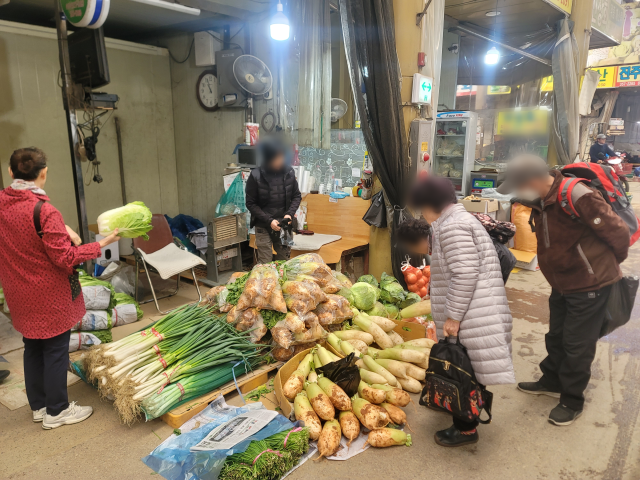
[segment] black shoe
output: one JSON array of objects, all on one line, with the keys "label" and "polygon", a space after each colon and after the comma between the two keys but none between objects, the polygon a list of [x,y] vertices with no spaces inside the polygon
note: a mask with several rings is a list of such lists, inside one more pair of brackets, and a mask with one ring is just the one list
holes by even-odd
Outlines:
[{"label": "black shoe", "polygon": [[446,447],[457,447],[477,443],[479,439],[479,435],[476,430],[473,434],[464,434],[453,425],[447,429],[436,432],[434,437],[437,444]]},{"label": "black shoe", "polygon": [[582,414],[582,410],[578,411],[572,409],[562,404],[558,404],[550,413],[549,418],[549,422],[559,426],[566,426],[570,425]]},{"label": "black shoe", "polygon": [[560,398],[560,392],[552,391],[540,384],[540,382],[520,382],[517,387],[521,391],[529,394],[538,395],[546,395],[555,398]]},{"label": "black shoe", "polygon": [[8,370],[0,370],[0,383],[1,383],[10,375],[10,371]]}]

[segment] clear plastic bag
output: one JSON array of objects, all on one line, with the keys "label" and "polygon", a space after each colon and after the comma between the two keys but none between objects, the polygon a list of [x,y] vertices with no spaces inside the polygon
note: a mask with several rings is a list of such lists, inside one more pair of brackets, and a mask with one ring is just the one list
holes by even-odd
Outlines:
[{"label": "clear plastic bag", "polygon": [[296,313],[288,312],[284,320],[286,326],[291,332],[296,333],[303,333],[306,329],[304,321]]},{"label": "clear plastic bag", "polygon": [[327,296],[316,283],[309,281],[298,282],[292,281],[287,281],[282,286],[285,302],[289,310],[299,315],[303,315],[316,308],[318,304],[327,300]]},{"label": "clear plastic bag", "polygon": [[307,253],[294,258],[286,262],[283,266],[283,271],[288,281],[299,281],[310,280],[317,284],[323,288],[335,281],[330,268],[324,262],[320,255],[313,253]]},{"label": "clear plastic bag", "polygon": [[351,288],[353,284],[352,283],[351,281],[344,273],[333,270],[332,269],[332,274],[335,279],[340,283],[343,288]]},{"label": "clear plastic bag", "polygon": [[218,304],[218,300],[219,294],[227,288],[224,286],[216,286],[207,291],[205,294],[201,305],[206,305],[213,306]]},{"label": "clear plastic bag", "polygon": [[260,309],[268,309],[286,313],[287,308],[279,281],[279,276],[276,269],[273,265],[257,265],[252,271],[247,281],[243,292],[238,301],[237,308],[243,310],[252,307]]},{"label": "clear plastic bag", "polygon": [[[325,338],[328,336],[328,332],[325,331],[320,324],[316,313],[310,312],[302,316],[293,315],[299,318],[294,319],[288,315],[285,319],[277,323],[271,330],[273,341],[281,347],[287,349],[293,346],[312,342],[316,342]],[[300,320],[304,325],[304,329],[300,329],[300,324],[295,325],[297,332],[292,332],[288,324],[293,320],[297,321]]]},{"label": "clear plastic bag", "polygon": [[322,325],[328,325],[340,323],[353,317],[353,312],[349,303],[345,297],[338,295],[328,294],[327,297],[328,297],[327,301],[318,305],[314,312],[318,317],[319,323]]},{"label": "clear plastic bag", "polygon": [[267,328],[265,325],[264,320],[259,310],[255,308],[251,308],[244,310],[240,310],[236,307],[234,307],[227,313],[227,322],[235,326],[236,330],[240,332],[250,332],[251,341],[256,344],[267,332]]},{"label": "clear plastic bag", "polygon": [[328,332],[318,323],[309,328],[305,332],[293,334],[293,340],[292,345],[295,345],[312,342],[317,342],[324,339],[328,336]]},{"label": "clear plastic bag", "polygon": [[233,305],[227,302],[227,297],[229,293],[229,291],[225,286],[219,293],[217,298],[217,302],[220,312],[224,313],[228,312],[232,309]]},{"label": "clear plastic bag", "polygon": [[285,349],[289,349],[293,345],[294,339],[293,334],[287,326],[284,320],[277,323],[271,330],[272,337],[274,342],[280,346]]}]

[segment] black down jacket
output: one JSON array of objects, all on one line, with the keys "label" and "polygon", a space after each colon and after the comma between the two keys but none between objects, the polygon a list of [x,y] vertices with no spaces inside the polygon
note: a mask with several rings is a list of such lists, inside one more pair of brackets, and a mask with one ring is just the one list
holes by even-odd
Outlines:
[{"label": "black down jacket", "polygon": [[246,206],[251,214],[251,227],[257,226],[265,228],[269,228],[272,220],[277,219],[274,205],[280,205],[279,213],[284,212],[282,216],[289,215],[293,218],[300,204],[302,198],[293,168],[287,166],[284,172],[284,192],[273,192],[269,184],[268,179],[270,175],[261,167],[252,170],[246,185]]}]

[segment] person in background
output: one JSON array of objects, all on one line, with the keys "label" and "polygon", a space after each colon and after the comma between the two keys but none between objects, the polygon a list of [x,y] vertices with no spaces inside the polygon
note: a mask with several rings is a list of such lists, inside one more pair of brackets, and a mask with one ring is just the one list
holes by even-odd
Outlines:
[{"label": "person in background", "polygon": [[255,233],[258,264],[268,263],[272,261],[272,246],[276,253],[276,260],[289,260],[291,248],[282,244],[279,240],[279,233],[281,229],[281,223],[291,222],[301,202],[301,195],[294,171],[291,166],[292,148],[279,138],[271,137],[259,142],[257,147],[261,164],[259,168],[253,169],[247,181],[246,190],[246,205],[251,215],[251,227],[255,226]]},{"label": "person in background", "polygon": [[14,179],[11,185],[0,192],[0,278],[14,327],[24,338],[24,374],[26,391],[34,422],[42,422],[43,429],[51,429],[83,421],[92,414],[92,407],[83,407],[68,402],[67,385],[68,351],[71,328],[85,315],[84,301],[74,266],[100,256],[102,248],[118,240],[117,231],[99,242],[81,245],[79,237],[65,224],[59,211],[51,205],[44,189],[47,178],[47,156],[38,148],[24,148],[14,151],[10,159],[9,174]]},{"label": "person in background", "polygon": [[571,193],[573,204],[580,218],[575,220],[563,210],[558,200],[558,191],[564,175],[558,170],[550,170],[542,158],[529,154],[523,154],[508,161],[505,182],[496,190],[503,194],[516,192],[520,202],[532,208],[537,242],[537,252],[540,269],[552,288],[549,303],[550,312],[549,331],[545,337],[547,356],[540,365],[543,376],[537,381],[518,383],[518,390],[535,395],[545,395],[560,399],[559,404],[550,412],[549,421],[560,426],[572,424],[582,413],[584,404],[584,392],[589,382],[598,339],[605,319],[606,308],[612,285],[623,277],[619,265],[628,256],[630,238],[629,228],[612,209],[599,192],[582,183],[577,183]]},{"label": "person in background", "polygon": [[[483,226],[459,203],[452,183],[446,178],[432,176],[416,181],[410,192],[409,204],[421,212],[431,230],[431,283],[430,294],[433,319],[437,326],[439,338],[448,336],[459,337],[460,343],[466,348],[478,382],[487,385],[515,383],[511,342],[512,319],[505,291],[500,264],[492,240]],[[466,422],[454,417],[452,427],[435,433],[435,442],[441,446],[455,447],[478,442],[477,421]],[[422,221],[413,221],[413,233],[405,231],[407,241],[414,243],[416,249],[424,251],[425,245],[424,234],[427,230]]]},{"label": "person in background", "polygon": [[607,155],[611,157],[616,155],[612,148],[606,143],[606,135],[602,134],[598,134],[596,139],[596,143],[591,146],[589,153],[591,162],[598,162],[602,163]]}]

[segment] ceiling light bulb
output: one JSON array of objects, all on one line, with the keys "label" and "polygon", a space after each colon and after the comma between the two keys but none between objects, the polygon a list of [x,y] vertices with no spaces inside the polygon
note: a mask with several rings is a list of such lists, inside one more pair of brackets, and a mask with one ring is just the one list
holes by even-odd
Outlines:
[{"label": "ceiling light bulb", "polygon": [[489,65],[493,65],[497,64],[500,58],[500,53],[497,49],[496,47],[493,47],[486,53],[485,58],[485,64]]},{"label": "ceiling light bulb", "polygon": [[283,41],[289,39],[290,29],[288,18],[284,15],[283,10],[283,5],[279,2],[277,6],[277,12],[273,17],[270,26],[270,31],[271,37],[275,40]]}]

